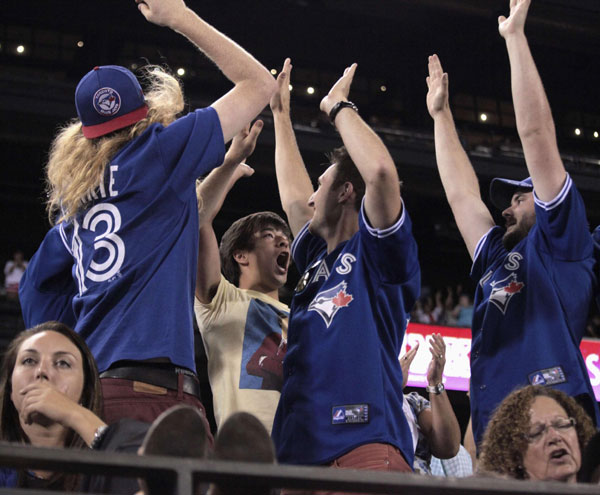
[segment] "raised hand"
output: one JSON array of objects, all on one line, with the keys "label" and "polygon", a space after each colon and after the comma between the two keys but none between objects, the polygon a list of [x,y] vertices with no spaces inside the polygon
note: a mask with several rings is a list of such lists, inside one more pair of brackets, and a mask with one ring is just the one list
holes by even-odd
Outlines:
[{"label": "raised hand", "polygon": [[449,96],[448,87],[448,74],[444,73],[438,56],[434,54],[428,58],[428,66],[429,74],[426,80],[428,88],[428,92],[426,98],[427,108],[432,118],[434,118],[440,112],[449,108],[448,100]]},{"label": "raised hand", "polygon": [[334,105],[340,101],[347,101],[350,89],[357,66],[357,64],[355,63],[346,68],[342,76],[332,87],[327,95],[321,100],[320,109],[327,114],[329,114]]},{"label": "raised hand", "polygon": [[186,6],[183,0],[135,0],[139,10],[148,21],[154,24],[161,26],[174,27],[175,22],[176,20],[186,8]]},{"label": "raised hand", "polygon": [[508,19],[504,16],[499,16],[498,21],[498,27],[500,35],[504,38],[513,34],[523,33],[526,19],[531,0],[510,0],[510,13]]},{"label": "raised hand", "polygon": [[409,369],[415,357],[419,347],[419,342],[414,346],[400,358],[400,362],[402,371],[403,379],[402,388],[405,387],[408,380],[409,373]]},{"label": "raised hand", "polygon": [[277,90],[270,99],[270,108],[273,113],[283,113],[289,115],[290,109],[290,93],[289,84],[292,67],[290,58],[286,58],[282,69],[277,78]]},{"label": "raised hand", "polygon": [[444,369],[446,360],[445,356],[446,348],[445,343],[441,334],[432,334],[431,338],[429,341],[432,358],[427,371],[427,378],[429,386],[434,386],[442,382]]},{"label": "raised hand", "polygon": [[258,137],[260,134],[264,125],[262,120],[257,120],[251,127],[248,123],[233,139],[228,151],[227,152],[224,161],[231,164],[239,164],[244,162],[254,151]]},{"label": "raised hand", "polygon": [[65,394],[46,382],[39,382],[29,385],[22,389],[19,393],[24,396],[21,406],[20,415],[24,423],[30,425],[35,423],[47,426],[52,423],[59,423],[65,426],[69,426],[69,419],[72,412],[80,406]]}]

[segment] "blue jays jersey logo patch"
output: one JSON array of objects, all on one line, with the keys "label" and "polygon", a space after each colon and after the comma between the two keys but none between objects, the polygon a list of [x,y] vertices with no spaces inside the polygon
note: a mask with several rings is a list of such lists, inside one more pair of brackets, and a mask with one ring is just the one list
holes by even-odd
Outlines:
[{"label": "blue jays jersey logo patch", "polygon": [[349,306],[353,299],[353,295],[346,293],[347,283],[344,280],[332,288],[317,294],[307,309],[310,311],[316,311],[323,319],[327,327],[329,327],[333,319],[339,310]]},{"label": "blue jays jersey logo patch", "polygon": [[111,116],[116,114],[119,110],[121,106],[121,98],[118,92],[109,87],[105,87],[96,91],[93,97],[93,106],[98,113],[104,116]]},{"label": "blue jays jersey logo patch", "polygon": [[489,301],[492,303],[504,314],[512,297],[521,291],[525,285],[523,282],[518,282],[516,273],[512,273],[508,276],[500,281],[495,281],[490,283],[492,290],[489,297]]}]

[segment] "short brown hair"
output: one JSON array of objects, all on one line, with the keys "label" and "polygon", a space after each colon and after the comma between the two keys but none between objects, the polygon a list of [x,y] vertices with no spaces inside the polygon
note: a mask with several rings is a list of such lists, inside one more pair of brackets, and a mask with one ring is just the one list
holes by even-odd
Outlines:
[{"label": "short brown hair", "polygon": [[366,186],[364,180],[349,154],[344,146],[341,146],[326,155],[331,164],[336,164],[335,170],[336,172],[331,188],[342,186],[345,182],[350,182],[353,186],[356,196],[354,206],[358,212],[360,210],[362,199],[365,193]]},{"label": "short brown hair", "polygon": [[239,250],[247,250],[251,251],[254,247],[254,233],[262,230],[268,227],[273,227],[281,231],[291,240],[291,233],[287,224],[280,216],[273,212],[266,211],[251,214],[239,219],[232,224],[222,236],[219,249],[222,271],[225,278],[236,286],[238,286],[241,272],[239,265],[233,258],[234,253]]},{"label": "short brown hair", "polygon": [[576,430],[580,449],[583,450],[595,431],[592,420],[575,399],[556,389],[530,385],[514,391],[503,400],[491,417],[482,442],[479,469],[488,472],[496,473],[517,479],[527,479],[528,475],[523,465],[523,458],[528,446],[527,436],[529,429],[531,405],[536,397],[543,396],[553,399],[565,410],[568,415],[576,420]]}]

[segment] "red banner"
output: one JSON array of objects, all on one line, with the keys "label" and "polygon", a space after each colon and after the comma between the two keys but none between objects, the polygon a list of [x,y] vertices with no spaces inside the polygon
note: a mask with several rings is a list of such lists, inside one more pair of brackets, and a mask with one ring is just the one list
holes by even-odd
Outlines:
[{"label": "red banner", "polygon": [[[403,354],[418,343],[419,349],[411,366],[407,386],[422,387],[427,386],[426,375],[431,356],[427,342],[433,333],[438,333],[442,335],[446,344],[446,363],[444,371],[444,384],[447,389],[452,390],[467,391],[469,386],[470,370],[469,360],[471,343],[471,332],[469,328],[448,327],[413,323],[409,323],[403,344]],[[600,400],[600,340],[583,338],[580,348],[595,392],[596,400]]]}]

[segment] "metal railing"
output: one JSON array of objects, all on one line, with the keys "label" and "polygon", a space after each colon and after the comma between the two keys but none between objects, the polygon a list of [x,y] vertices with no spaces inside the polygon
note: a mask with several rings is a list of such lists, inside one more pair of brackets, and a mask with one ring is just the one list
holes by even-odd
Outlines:
[{"label": "metal railing", "polygon": [[[486,477],[456,478],[441,478],[410,474],[332,469],[321,467],[308,467],[246,463],[154,456],[139,456],[131,454],[98,451],[49,449],[11,444],[0,444],[0,466],[24,469],[28,468],[106,476],[141,477],[163,473],[176,479],[177,495],[193,495],[193,485],[199,482],[217,482],[237,483],[250,486],[259,483],[274,488],[286,488],[305,491],[326,490],[342,492],[418,495],[532,495],[542,493],[554,495],[576,495],[599,494],[599,487],[594,485],[520,481]],[[0,488],[0,494],[12,494],[47,495],[47,491],[9,488]]]}]

